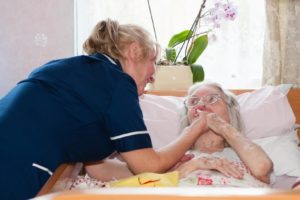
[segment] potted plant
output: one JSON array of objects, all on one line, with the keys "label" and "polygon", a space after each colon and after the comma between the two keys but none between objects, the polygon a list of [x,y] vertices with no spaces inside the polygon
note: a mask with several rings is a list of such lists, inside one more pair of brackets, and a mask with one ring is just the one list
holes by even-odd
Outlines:
[{"label": "potted plant", "polygon": [[207,5],[208,0],[203,0],[196,17],[190,29],[184,30],[172,36],[165,50],[163,58],[158,62],[158,66],[155,78],[156,80],[154,84],[151,84],[150,89],[161,90],[186,90],[191,85],[196,82],[204,81],[205,73],[203,67],[196,62],[208,45],[208,34],[211,34],[215,28],[219,28],[222,20],[234,20],[236,16],[236,8],[232,3],[227,0],[214,0],[214,4]]}]

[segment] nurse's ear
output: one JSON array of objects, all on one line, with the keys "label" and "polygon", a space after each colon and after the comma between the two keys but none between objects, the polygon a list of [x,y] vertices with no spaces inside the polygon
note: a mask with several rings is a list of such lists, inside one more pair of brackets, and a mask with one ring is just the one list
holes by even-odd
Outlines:
[{"label": "nurse's ear", "polygon": [[141,48],[139,44],[136,42],[134,42],[130,44],[128,48],[127,54],[128,58],[134,61],[135,61],[135,62],[140,60],[142,56]]}]

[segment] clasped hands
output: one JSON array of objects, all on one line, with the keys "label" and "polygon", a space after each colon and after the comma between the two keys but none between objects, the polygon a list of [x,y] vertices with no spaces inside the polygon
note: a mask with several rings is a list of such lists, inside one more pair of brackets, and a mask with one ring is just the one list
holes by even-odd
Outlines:
[{"label": "clasped hands", "polygon": [[199,158],[195,158],[188,161],[180,165],[176,170],[178,170],[181,178],[185,177],[192,172],[196,170],[214,170],[218,171],[228,177],[233,177],[238,179],[242,179],[244,174],[243,173],[238,167],[237,165],[230,161],[225,158],[213,157],[201,157]]},{"label": "clasped hands", "polygon": [[224,133],[225,129],[232,127],[232,126],[215,113],[211,112],[201,111],[197,110],[197,118],[191,123],[191,127],[201,131],[203,133],[207,132],[208,130],[212,130],[217,134],[221,136]]}]

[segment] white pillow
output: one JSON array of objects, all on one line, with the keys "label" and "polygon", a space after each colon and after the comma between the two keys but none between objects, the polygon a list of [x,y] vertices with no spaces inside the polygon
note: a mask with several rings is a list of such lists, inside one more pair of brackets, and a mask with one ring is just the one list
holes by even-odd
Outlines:
[{"label": "white pillow", "polygon": [[[241,115],[245,123],[246,129],[245,131],[248,138],[255,139],[279,135],[283,135],[290,132],[294,128],[295,122],[295,117],[286,96],[291,86],[288,84],[284,84],[277,86],[267,86],[257,90],[239,95],[237,97],[238,102],[240,103]],[[184,98],[182,97],[166,96],[159,96],[148,94],[144,94],[140,99],[140,104],[143,112],[145,123],[149,131],[154,147],[157,148],[164,146],[176,138],[180,133],[183,127],[187,125],[187,119],[185,115],[185,110],[183,102]]]},{"label": "white pillow", "polygon": [[181,119],[185,109],[183,102],[183,97],[165,96],[159,96],[148,94],[146,94],[140,97],[140,105],[142,110],[145,123],[148,130],[149,131],[153,146],[156,149],[166,145],[178,137],[182,128],[181,127]]},{"label": "white pillow", "polygon": [[278,135],[283,135],[292,131],[294,127],[295,123],[295,117],[290,105],[286,96],[290,87],[286,85],[282,85],[278,86],[266,86],[260,89],[256,90],[252,92],[244,93],[236,97],[240,105],[240,110],[243,121],[244,120],[246,132],[246,136],[251,139],[256,139],[260,138],[273,136]]},{"label": "white pillow", "polygon": [[298,146],[299,141],[297,135],[295,131],[289,133],[282,136],[274,136],[252,140],[257,144],[262,147],[267,154],[273,162],[273,170],[276,176],[280,176],[285,175],[296,177],[300,177],[300,150]]}]

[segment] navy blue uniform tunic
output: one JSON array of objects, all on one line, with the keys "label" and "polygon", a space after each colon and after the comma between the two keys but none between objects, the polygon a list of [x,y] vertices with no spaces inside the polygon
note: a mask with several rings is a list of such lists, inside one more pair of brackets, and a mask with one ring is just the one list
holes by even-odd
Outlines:
[{"label": "navy blue uniform tunic", "polygon": [[100,54],[89,56],[79,56],[52,61],[33,71],[28,78],[20,82],[5,96],[0,101],[0,186],[1,190],[0,195],[2,199],[26,199],[34,196],[56,168],[63,163],[96,161],[104,159],[115,151],[124,152],[145,148],[152,147],[150,138],[145,125],[139,103],[136,84],[130,76],[123,72],[120,65],[112,62],[108,57]]}]

